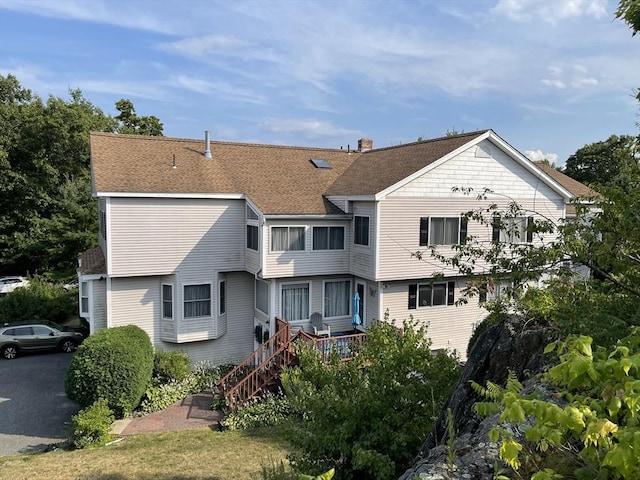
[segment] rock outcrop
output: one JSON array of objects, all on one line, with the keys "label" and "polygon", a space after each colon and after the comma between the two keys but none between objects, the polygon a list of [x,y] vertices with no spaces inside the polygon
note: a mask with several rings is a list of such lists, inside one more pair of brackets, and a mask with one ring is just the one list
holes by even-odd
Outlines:
[{"label": "rock outcrop", "polygon": [[[493,326],[480,335],[470,352],[460,380],[439,417],[433,431],[426,440],[411,469],[401,476],[399,480],[492,479],[502,466],[498,458],[498,445],[489,441],[488,433],[499,421],[498,416],[481,418],[474,412],[474,403],[480,400],[469,384],[471,380],[483,385],[488,381],[501,385],[505,384],[510,370],[522,383],[531,378],[531,383],[535,382],[534,376],[544,369],[544,347],[553,339],[550,331],[539,327],[531,328],[518,319],[510,319]],[[456,436],[454,446],[455,456],[448,458],[447,437],[447,409],[451,409]]]}]

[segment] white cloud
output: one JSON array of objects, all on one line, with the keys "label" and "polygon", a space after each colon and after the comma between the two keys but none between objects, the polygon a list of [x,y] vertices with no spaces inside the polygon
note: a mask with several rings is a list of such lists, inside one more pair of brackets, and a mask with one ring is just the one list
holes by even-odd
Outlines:
[{"label": "white cloud", "polygon": [[492,13],[504,16],[512,20],[520,22],[527,22],[537,19],[541,19],[547,22],[552,23],[572,17],[586,16],[599,18],[607,15],[606,0],[499,0],[497,4],[491,9]]},{"label": "white cloud", "polygon": [[186,89],[200,94],[213,95],[228,100],[246,103],[259,104],[263,104],[267,103],[267,99],[262,95],[249,88],[244,88],[238,85],[222,81],[210,81],[205,79],[187,76],[188,75],[179,75],[169,81],[172,87]]},{"label": "white cloud", "polygon": [[547,86],[553,87],[559,89],[564,89],[566,88],[566,84],[562,81],[558,79],[541,79],[542,83]]},{"label": "white cloud", "polygon": [[162,50],[172,52],[188,57],[203,57],[209,55],[232,54],[241,48],[250,46],[250,44],[236,37],[221,35],[207,35],[200,37],[190,37],[177,41],[169,43],[163,43],[158,47]]},{"label": "white cloud", "polygon": [[259,124],[260,127],[271,132],[301,135],[308,139],[314,139],[322,137],[353,137],[361,134],[359,131],[335,127],[329,122],[321,120],[311,119],[282,119],[272,118],[266,120]]},{"label": "white cloud", "polygon": [[592,77],[583,77],[581,78],[577,78],[573,79],[571,84],[573,87],[580,88],[590,86],[597,86],[598,84],[598,80]]},{"label": "white cloud", "polygon": [[533,161],[538,161],[547,160],[553,164],[557,161],[558,157],[557,153],[544,153],[539,149],[537,150],[525,150],[524,153],[526,157]]}]

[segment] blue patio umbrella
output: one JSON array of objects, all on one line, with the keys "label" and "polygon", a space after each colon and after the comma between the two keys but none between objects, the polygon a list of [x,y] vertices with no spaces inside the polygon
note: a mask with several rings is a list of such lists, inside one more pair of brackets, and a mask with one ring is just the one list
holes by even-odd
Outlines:
[{"label": "blue patio umbrella", "polygon": [[360,306],[360,298],[358,292],[356,291],[353,297],[353,314],[352,325],[355,327],[361,325],[361,319],[359,314]]}]

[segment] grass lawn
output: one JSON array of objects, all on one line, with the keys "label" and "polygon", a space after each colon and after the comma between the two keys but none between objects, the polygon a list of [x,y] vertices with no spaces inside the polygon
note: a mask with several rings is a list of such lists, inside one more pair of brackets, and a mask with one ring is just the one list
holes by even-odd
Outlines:
[{"label": "grass lawn", "polygon": [[252,431],[235,431],[219,432],[206,429],[125,437],[121,442],[105,447],[72,451],[58,451],[35,454],[0,457],[0,478],[23,479],[97,479],[101,480],[152,479],[175,479],[240,480],[248,479],[260,472],[261,464],[266,464],[269,458],[278,461],[285,458],[291,447],[284,438],[284,432],[276,428],[266,428]]}]

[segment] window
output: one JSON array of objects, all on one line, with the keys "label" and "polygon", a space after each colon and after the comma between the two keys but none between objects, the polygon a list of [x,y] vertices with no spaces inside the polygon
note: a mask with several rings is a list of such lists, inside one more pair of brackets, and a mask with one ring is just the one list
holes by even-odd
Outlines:
[{"label": "window", "polygon": [[354,244],[368,246],[369,244],[369,217],[359,216],[354,216]]},{"label": "window", "polygon": [[162,314],[163,318],[172,319],[173,317],[173,285],[167,284],[162,284]]},{"label": "window", "polygon": [[226,314],[226,280],[223,280],[219,282],[219,294],[218,298],[219,306],[219,315],[223,315]]},{"label": "window", "polygon": [[408,309],[415,309],[418,307],[425,307],[454,305],[455,301],[455,282],[449,282],[422,284],[409,284],[409,294]]},{"label": "window", "polygon": [[246,248],[254,250],[259,250],[258,241],[258,227],[254,225],[246,225]]},{"label": "window", "polygon": [[81,289],[80,287],[81,295],[80,304],[81,309],[81,313],[88,314],[89,312],[89,301],[88,282],[84,281],[86,282],[81,282]]},{"label": "window", "polygon": [[50,328],[43,326],[33,326],[33,333],[34,335],[45,336],[49,336],[54,333],[53,332]]},{"label": "window", "polygon": [[191,318],[209,316],[211,315],[211,284],[201,284],[199,285],[184,285],[184,318]]},{"label": "window", "polygon": [[246,218],[249,220],[258,220],[259,218],[257,213],[248,205],[246,207]]},{"label": "window", "polygon": [[101,209],[99,212],[99,230],[102,237],[102,238],[106,240],[106,215],[105,211]]},{"label": "window", "polygon": [[324,283],[324,317],[330,318],[333,317],[337,317],[348,316],[350,312],[351,288],[351,283],[348,279],[344,281],[328,281]]},{"label": "window", "polygon": [[269,313],[269,283],[256,279],[255,284],[255,308],[268,315]]},{"label": "window", "polygon": [[494,218],[493,225],[492,240],[495,242],[499,241],[506,243],[529,243],[533,241],[533,233],[531,229],[533,225],[533,217],[515,217],[513,218]]},{"label": "window", "polygon": [[305,227],[272,227],[271,232],[272,237],[271,246],[271,251],[300,251],[305,250]]},{"label": "window", "polygon": [[467,235],[467,219],[458,217],[420,217],[419,246],[436,245],[452,245],[465,242]]},{"label": "window", "polygon": [[303,283],[301,284],[296,284],[282,285],[282,300],[281,309],[282,315],[285,320],[290,322],[292,321],[305,320],[309,319],[309,283]]},{"label": "window", "polygon": [[345,231],[344,227],[313,227],[313,250],[344,250],[344,241]]}]

